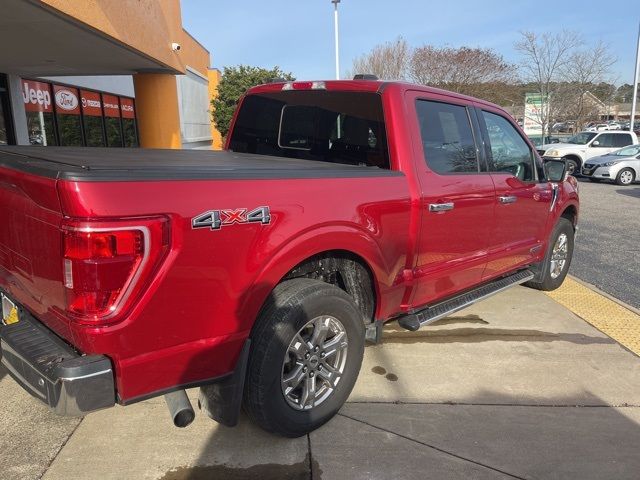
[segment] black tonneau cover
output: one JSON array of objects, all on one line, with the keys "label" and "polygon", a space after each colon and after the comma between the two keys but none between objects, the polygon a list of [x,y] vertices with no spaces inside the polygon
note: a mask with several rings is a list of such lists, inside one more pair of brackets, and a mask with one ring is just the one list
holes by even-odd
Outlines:
[{"label": "black tonneau cover", "polygon": [[48,177],[74,181],[124,181],[169,180],[232,179],[345,178],[401,175],[401,173],[378,168],[251,154],[244,154],[225,151],[199,150],[172,150],[128,148],[55,147],[1,146],[0,151],[0,166]]}]

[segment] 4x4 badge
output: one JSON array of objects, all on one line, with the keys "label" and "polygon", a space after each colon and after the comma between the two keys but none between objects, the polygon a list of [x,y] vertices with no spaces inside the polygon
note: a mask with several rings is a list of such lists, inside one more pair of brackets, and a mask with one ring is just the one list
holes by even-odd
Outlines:
[{"label": "4x4 badge", "polygon": [[270,209],[266,206],[262,206],[249,211],[245,208],[221,210],[211,210],[198,215],[192,219],[192,229],[204,228],[208,228],[212,230],[218,230],[227,225],[251,223],[260,223],[264,225],[270,224],[271,220]]}]

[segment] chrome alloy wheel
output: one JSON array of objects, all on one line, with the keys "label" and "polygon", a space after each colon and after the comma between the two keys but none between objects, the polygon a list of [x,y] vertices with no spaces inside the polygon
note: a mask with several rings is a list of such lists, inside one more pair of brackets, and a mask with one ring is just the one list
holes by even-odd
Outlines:
[{"label": "chrome alloy wheel", "polygon": [[629,170],[625,170],[620,173],[620,182],[624,185],[628,185],[632,183],[633,181],[633,173]]},{"label": "chrome alloy wheel", "polygon": [[568,238],[566,234],[562,232],[558,237],[553,247],[550,264],[550,276],[554,279],[560,276],[564,269],[568,258]]},{"label": "chrome alloy wheel", "polygon": [[336,388],[343,375],[346,363],[348,340],[346,329],[339,320],[331,316],[323,316],[315,318],[306,323],[293,338],[285,354],[282,371],[281,382],[282,391],[288,404],[296,410],[309,410],[319,405],[329,398]]}]

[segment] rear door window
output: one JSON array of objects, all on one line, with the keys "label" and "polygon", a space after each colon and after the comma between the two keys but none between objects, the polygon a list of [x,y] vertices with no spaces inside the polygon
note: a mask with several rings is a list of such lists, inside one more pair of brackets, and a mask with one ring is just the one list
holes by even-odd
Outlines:
[{"label": "rear door window", "polygon": [[474,173],[479,172],[479,165],[476,147],[469,115],[466,107],[434,101],[418,100],[416,105],[423,149],[425,159],[430,169],[439,174]]},{"label": "rear door window", "polygon": [[633,142],[632,138],[630,134],[616,134],[613,140],[614,145],[612,146],[619,148],[627,146],[632,144]]}]

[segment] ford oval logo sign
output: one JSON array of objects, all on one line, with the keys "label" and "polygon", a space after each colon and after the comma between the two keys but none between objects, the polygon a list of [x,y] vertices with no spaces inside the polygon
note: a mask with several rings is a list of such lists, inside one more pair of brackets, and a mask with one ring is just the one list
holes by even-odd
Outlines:
[{"label": "ford oval logo sign", "polygon": [[78,106],[78,99],[76,95],[72,92],[66,89],[62,89],[55,92],[55,97],[56,105],[62,109],[72,111],[70,110],[75,110]]}]

